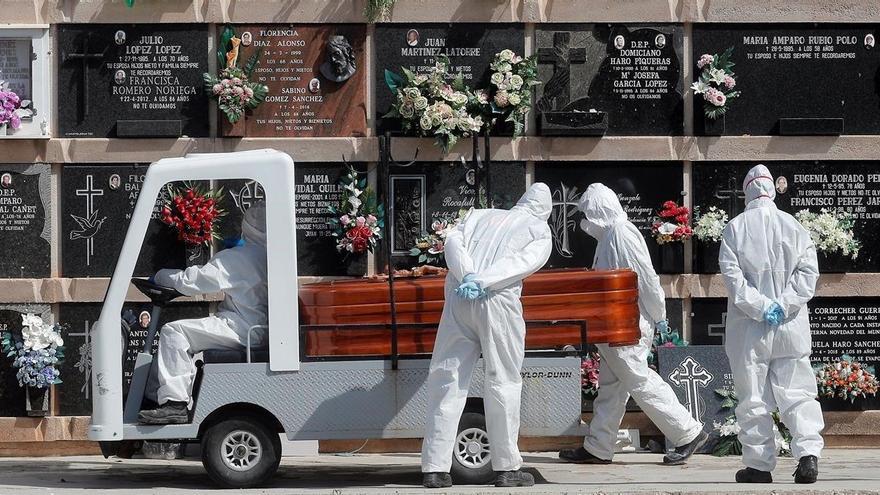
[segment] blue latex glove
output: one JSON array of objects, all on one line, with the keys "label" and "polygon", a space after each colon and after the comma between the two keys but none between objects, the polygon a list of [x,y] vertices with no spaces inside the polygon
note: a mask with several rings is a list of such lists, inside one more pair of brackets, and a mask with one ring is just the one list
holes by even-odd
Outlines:
[{"label": "blue latex glove", "polygon": [[669,331],[668,320],[663,320],[656,323],[655,327],[658,331],[662,333],[666,333]]},{"label": "blue latex glove", "polygon": [[764,318],[767,323],[773,326],[777,326],[781,324],[785,317],[784,312],[782,308],[779,304],[774,302],[771,305],[765,313]]},{"label": "blue latex glove", "polygon": [[474,281],[475,275],[473,274],[466,274],[460,286],[455,291],[458,296],[464,299],[471,300],[475,300],[484,295],[485,291],[480,287],[478,283]]}]

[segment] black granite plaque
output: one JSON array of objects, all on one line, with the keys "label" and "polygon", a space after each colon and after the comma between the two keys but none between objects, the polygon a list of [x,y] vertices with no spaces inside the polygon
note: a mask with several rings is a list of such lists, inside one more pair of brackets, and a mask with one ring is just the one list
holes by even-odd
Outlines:
[{"label": "black granite plaque", "polygon": [[462,209],[486,207],[489,203],[482,205],[477,200],[478,188],[481,192],[480,197],[486,202],[486,189],[492,206],[499,208],[511,208],[526,190],[525,165],[520,162],[492,162],[488,174],[469,163],[465,165],[459,162],[421,162],[409,167],[392,167],[390,197],[395,207],[393,215],[389,213],[389,221],[392,250],[395,266],[408,268],[419,264],[417,258],[407,254],[415,246],[415,242],[424,232],[430,232],[432,222],[440,220],[454,221]]},{"label": "black granite plaque", "polygon": [[686,407],[693,417],[702,423],[704,431],[710,434],[710,440],[697,452],[706,453],[712,452],[718,440],[718,432],[714,430],[714,421],[723,423],[728,415],[733,414],[733,410],[721,407],[723,399],[715,390],[720,389],[733,390],[733,379],[729,362],[722,346],[710,346],[692,345],[684,347],[662,348],[658,350],[659,372],[661,376],[673,389],[682,405]]},{"label": "black granite plaque", "polygon": [[[452,24],[435,23],[431,24],[381,24],[376,27],[374,38],[376,63],[375,84],[377,118],[388,112],[395,96],[387,87],[384,73],[385,69],[401,74],[401,66],[418,73],[425,73],[434,63],[435,57],[443,55],[448,56],[451,64],[450,73],[454,74],[461,73],[465,83],[472,88],[487,87],[490,74],[489,66],[496,53],[509,49],[522,56],[524,52],[524,25],[495,23],[489,24],[457,23]],[[400,123],[379,121],[380,130],[396,130]]]},{"label": "black granite plaque", "polygon": [[[327,223],[333,216],[329,210],[330,206],[338,206],[344,194],[338,183],[346,173],[345,163],[310,163],[297,165],[295,172],[296,189],[295,193],[297,238],[297,263],[299,276],[329,276],[362,275],[367,271],[365,259],[360,262],[344,261],[344,255],[336,251],[336,241],[332,234],[332,226]],[[228,213],[223,219],[221,226],[221,235],[224,241],[221,247],[232,246],[240,236],[242,215],[255,202],[266,199],[264,190],[257,182],[249,180],[218,181],[217,185],[224,188],[224,207]],[[361,174],[366,174],[366,164],[353,164]]]},{"label": "black granite plaque", "polygon": [[553,267],[592,267],[596,241],[580,229],[579,225],[583,215],[576,207],[581,195],[591,183],[601,182],[616,192],[629,218],[644,235],[657,273],[681,273],[683,269],[683,247],[682,243],[657,244],[651,233],[652,219],[664,201],[673,200],[680,202],[683,185],[682,167],[680,163],[656,162],[642,162],[638,165],[618,164],[611,162],[543,162],[535,165],[535,180],[547,183],[553,193],[554,207],[549,221],[554,235],[554,248],[548,266]]},{"label": "black granite plaque", "polygon": [[[2,354],[0,358],[0,417],[7,417],[26,416],[25,389],[20,387],[16,375],[18,369],[12,366],[12,358]],[[44,322],[51,322],[53,319],[48,305],[18,305],[2,304],[0,308],[0,333],[11,332],[20,340],[22,327],[22,314],[32,313],[43,318]],[[61,380],[65,378],[62,373]]]},{"label": "black granite plaque", "polygon": [[[147,167],[142,165],[70,165],[63,168],[61,179],[61,248],[62,274],[66,277],[102,277],[111,275],[115,267],[139,193]],[[157,202],[143,243],[135,270],[134,276],[149,276],[161,268],[183,268],[186,264],[185,257],[186,249],[172,228],[161,223],[159,219],[161,208],[169,195],[168,188],[163,188]]]},{"label": "black granite plaque", "polygon": [[[62,378],[64,382],[59,388],[60,410],[62,415],[87,415],[91,413],[92,390],[90,381],[92,369],[91,352],[93,339],[91,331],[101,312],[101,304],[64,303],[60,307],[60,321],[70,326],[64,338],[66,347],[66,358],[62,365]],[[126,336],[123,370],[123,389],[127,391],[137,353],[142,351],[145,344],[152,306],[148,303],[128,303],[123,306],[123,310],[120,320],[120,333]],[[194,303],[182,303],[169,305],[161,315],[161,324],[184,318],[197,318],[207,316],[207,305]],[[158,336],[162,332],[158,332],[153,347],[154,354],[158,343]]]},{"label": "black granite plaque", "polygon": [[683,129],[683,82],[681,69],[683,28],[679,25],[647,25],[627,26],[615,24],[552,24],[539,26],[536,32],[539,77],[543,84],[536,87],[536,107],[541,135],[680,135]]},{"label": "black granite plaque", "polygon": [[726,326],[727,312],[727,298],[697,298],[692,300],[691,327],[691,335],[690,342],[695,345],[720,345],[724,344]]},{"label": "black granite plaque", "polygon": [[[777,197],[775,201],[779,209],[793,215],[804,209],[817,213],[823,209],[838,209],[852,213],[856,220],[853,232],[862,245],[856,260],[841,254],[818,253],[820,272],[880,272],[880,195],[880,168],[876,162],[858,161],[782,161],[765,163],[776,180]],[[731,219],[745,208],[742,180],[750,168],[757,164],[749,162],[725,162],[721,163],[702,163],[694,168],[694,204],[705,210],[712,206],[724,209]],[[697,241],[694,245],[695,260],[694,269],[699,273],[718,273],[718,243]]]},{"label": "black granite plaque", "polygon": [[[820,134],[880,134],[880,95],[877,90],[877,75],[880,68],[880,47],[875,47],[876,25],[856,24],[839,25],[793,24],[698,24],[693,29],[693,60],[697,61],[702,54],[719,54],[732,46],[737,84],[735,88],[743,94],[731,102],[729,110],[722,121],[710,126],[717,129],[708,133],[729,135]],[[703,133],[705,122],[702,101],[695,101],[695,132]]]},{"label": "black granite plaque", "polygon": [[59,95],[58,116],[59,134],[64,137],[152,137],[207,136],[209,131],[208,106],[202,74],[207,71],[208,43],[208,26],[204,24],[65,24],[58,27],[58,87]]},{"label": "black granite plaque", "polygon": [[50,237],[52,221],[50,203],[50,166],[46,164],[20,165],[0,165],[0,278],[40,278],[50,276]]}]

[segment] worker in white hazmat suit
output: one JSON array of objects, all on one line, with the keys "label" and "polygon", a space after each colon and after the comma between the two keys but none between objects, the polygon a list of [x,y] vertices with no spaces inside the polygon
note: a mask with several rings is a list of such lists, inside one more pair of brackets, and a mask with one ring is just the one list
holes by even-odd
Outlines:
[{"label": "worker in white hazmat suit", "polygon": [[242,350],[247,344],[249,330],[256,325],[265,326],[251,332],[251,346],[261,346],[266,344],[267,306],[267,264],[265,208],[261,202],[246,211],[242,223],[243,245],[220,251],[204,266],[193,266],[184,270],[164,269],[157,272],[154,278],[156,284],[173,288],[187,296],[223,292],[225,296],[214,315],[203,318],[179,320],[165,324],[161,329],[157,360],[153,364],[146,397],[159,404],[159,408],[140,411],[139,421],[148,424],[187,423],[188,409],[196,368],[192,355],[208,349]]},{"label": "worker in white hazmat suit", "polygon": [[422,450],[422,468],[425,486],[431,488],[452,486],[450,471],[459,420],[467,399],[471,376],[481,352],[485,368],[484,404],[493,470],[499,473],[495,486],[530,486],[534,484],[533,475],[521,471],[522,460],[517,445],[520,420],[521,379],[520,372],[524,356],[525,324],[520,300],[522,280],[542,267],[549,257],[552,243],[548,220],[552,207],[551,192],[545,184],[535,183],[511,210],[487,209],[471,210],[464,219],[446,238],[445,257],[449,270],[445,284],[445,303],[431,361],[427,387],[428,392],[427,421]]},{"label": "worker in white hazmat suit", "polygon": [[560,459],[574,463],[606,464],[611,462],[619,428],[630,395],[675,448],[664,456],[664,464],[681,464],[709,439],[702,424],[693,418],[685,407],[680,404],[673,390],[647,363],[655,328],[667,329],[665,295],[653,268],[644,238],[635,226],[629,221],[615,193],[603,184],[595,183],[589,186],[579,201],[579,209],[586,215],[580,227],[598,241],[593,265],[593,269],[633,269],[638,277],[641,340],[634,346],[613,347],[598,344],[601,360],[598,395],[593,404],[594,414],[582,447],[559,452]]},{"label": "worker in white hazmat suit", "polygon": [[815,247],[810,235],[796,219],[776,208],[774,182],[766,166],[758,165],[749,171],[743,183],[747,204],[744,212],[731,220],[724,230],[719,256],[719,265],[728,293],[725,349],[731,365],[738,402],[736,414],[745,467],[736,474],[737,482],[772,482],[771,472],[777,464],[773,412],[778,406],[782,420],[792,433],[791,450],[799,461],[794,480],[799,483],[814,483],[818,475],[818,458],[824,443],[820,433],[824,427],[822,412],[817,401],[817,383],[810,363],[811,339],[807,302],[813,297],[819,274]]}]

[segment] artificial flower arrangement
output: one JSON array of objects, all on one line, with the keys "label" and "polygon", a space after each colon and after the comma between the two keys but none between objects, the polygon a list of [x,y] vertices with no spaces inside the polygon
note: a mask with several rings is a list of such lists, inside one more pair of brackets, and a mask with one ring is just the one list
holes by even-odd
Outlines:
[{"label": "artificial flower arrangement", "polygon": [[46,324],[40,317],[33,314],[23,314],[22,319],[22,341],[15,339],[11,332],[3,332],[0,341],[3,353],[8,357],[13,359],[13,367],[17,368],[16,376],[20,386],[42,389],[61,382],[60,373],[56,366],[64,357],[64,344],[61,334],[63,326],[59,324]]},{"label": "artificial flower arrangement", "polygon": [[696,63],[701,72],[699,80],[693,83],[691,87],[695,94],[703,96],[704,104],[704,113],[707,118],[714,120],[727,113],[729,101],[740,96],[740,92],[734,90],[736,83],[732,69],[735,65],[731,60],[733,48],[731,46],[720,55],[703,54]]},{"label": "artificial flower arrangement", "polygon": [[856,398],[864,398],[868,396],[876,396],[878,389],[878,381],[871,368],[860,364],[847,355],[843,355],[836,361],[815,367],[816,376],[820,397],[831,398],[837,398],[854,402]]},{"label": "artificial flower arrangement", "polygon": [[207,245],[213,238],[219,238],[218,229],[219,219],[227,213],[221,208],[221,200],[223,196],[222,188],[216,191],[210,190],[206,191],[197,186],[186,185],[181,189],[176,189],[170,186],[170,198],[162,208],[160,218],[163,223],[172,227],[177,231],[178,240],[182,241],[188,246]]},{"label": "artificial flower arrangement", "polygon": [[415,241],[415,246],[411,248],[409,254],[412,256],[417,257],[420,264],[428,264],[445,267],[445,256],[444,251],[446,236],[457,226],[460,221],[461,215],[459,217],[451,221],[445,219],[434,221],[431,226],[431,233],[425,233]]},{"label": "artificial flower arrangement", "polygon": [[[742,454],[742,446],[738,438],[741,428],[736,419],[735,412],[738,400],[734,390],[722,388],[715,390],[715,394],[723,399],[720,407],[731,411],[731,414],[727,416],[723,422],[713,421],[713,428],[719,435],[718,441],[714,447],[712,454],[719,457]],[[778,410],[771,414],[774,421],[774,439],[778,456],[791,456],[790,444],[792,437],[787,427],[782,422]]]},{"label": "artificial flower arrangement", "polygon": [[690,226],[690,212],[687,207],[678,205],[675,201],[670,200],[663,203],[662,207],[652,222],[652,233],[658,244],[664,244],[674,242],[683,242],[691,238],[693,234],[693,230]]},{"label": "artificial flower arrangement", "polygon": [[21,100],[19,96],[8,88],[8,82],[0,80],[0,127],[7,127],[14,130],[20,128],[22,119],[32,116],[34,112],[31,108],[27,108],[31,105],[31,100]]},{"label": "artificial flower arrangement", "polygon": [[590,352],[586,357],[582,359],[581,368],[581,387],[583,398],[589,398],[594,397],[598,394],[600,365],[601,358],[598,352]]},{"label": "artificial flower arrangement", "polygon": [[488,89],[472,89],[466,85],[461,74],[454,75],[449,71],[450,63],[447,57],[438,57],[433,65],[426,74],[416,74],[402,67],[403,77],[389,70],[385,70],[385,81],[391,91],[395,93],[396,99],[390,110],[383,118],[400,118],[404,133],[427,137],[434,136],[436,143],[446,153],[462,138],[470,137],[483,131],[490,132],[493,125],[500,118],[513,123],[515,138],[524,132],[525,118],[531,106],[531,87],[537,84],[537,62],[534,56],[526,58],[516,55],[512,50],[504,50],[496,54],[491,65],[493,72]]},{"label": "artificial flower arrangement", "polygon": [[821,209],[818,214],[805,209],[796,213],[795,217],[809,233],[818,251],[831,254],[839,251],[842,255],[851,257],[853,260],[857,259],[861,244],[854,236],[853,229],[855,222],[853,215],[844,211]]},{"label": "artificial flower arrangement", "polygon": [[256,50],[242,67],[238,67],[239,51],[241,40],[235,36],[235,32],[230,26],[226,26],[219,40],[218,57],[219,67],[223,67],[218,76],[208,73],[203,74],[206,91],[218,101],[219,107],[226,117],[230,124],[234,124],[242,118],[246,110],[254,109],[264,102],[269,90],[266,85],[249,80],[258,64],[262,49]]},{"label": "artificial flower arrangement", "polygon": [[659,348],[681,347],[685,347],[690,344],[682,338],[679,332],[671,328],[667,328],[666,332],[658,329],[656,329],[650,352],[647,359],[650,368],[658,371],[658,364],[657,353]]},{"label": "artificial flower arrangement", "polygon": [[327,222],[333,227],[333,236],[336,240],[336,249],[341,253],[345,253],[347,257],[352,254],[357,255],[373,251],[381,238],[384,225],[384,207],[377,204],[376,195],[366,184],[366,178],[359,178],[358,172],[350,165],[347,173],[340,182],[340,187],[346,193],[338,207],[330,206],[329,211],[335,216]]},{"label": "artificial flower arrangement", "polygon": [[729,220],[727,212],[713,206],[704,212],[700,212],[698,208],[693,231],[694,236],[699,240],[703,242],[720,242],[722,237],[723,231]]}]

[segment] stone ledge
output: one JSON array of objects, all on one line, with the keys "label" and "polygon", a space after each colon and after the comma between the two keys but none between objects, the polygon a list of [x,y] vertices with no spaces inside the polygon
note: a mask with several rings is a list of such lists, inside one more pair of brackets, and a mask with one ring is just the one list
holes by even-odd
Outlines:
[{"label": "stone ledge", "polygon": [[[817,285],[816,296],[827,297],[875,297],[880,296],[880,284],[877,284],[878,274],[872,273],[847,273],[845,274],[821,274]],[[681,274],[683,275],[661,275],[661,283],[668,297],[684,298],[691,297],[698,298],[727,297],[726,289],[721,275]]]}]

